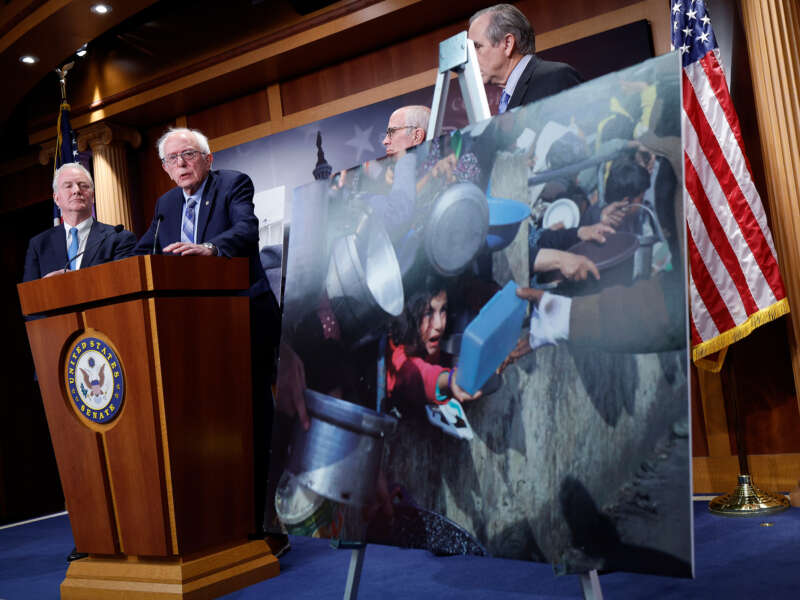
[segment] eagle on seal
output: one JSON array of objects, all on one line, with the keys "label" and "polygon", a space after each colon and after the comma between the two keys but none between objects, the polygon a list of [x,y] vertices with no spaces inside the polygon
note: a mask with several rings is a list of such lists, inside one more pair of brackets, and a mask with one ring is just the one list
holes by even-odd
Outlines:
[{"label": "eagle on seal", "polygon": [[103,395],[104,393],[102,388],[104,383],[105,377],[104,370],[105,364],[101,364],[97,379],[92,380],[88,372],[82,368],[79,368],[82,374],[85,385],[90,389],[89,395],[99,397]]}]

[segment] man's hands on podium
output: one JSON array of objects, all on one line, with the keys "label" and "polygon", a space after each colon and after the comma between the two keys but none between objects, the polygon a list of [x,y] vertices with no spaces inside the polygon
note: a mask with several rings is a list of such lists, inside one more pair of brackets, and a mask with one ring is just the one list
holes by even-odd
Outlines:
[{"label": "man's hands on podium", "polygon": [[195,255],[210,256],[214,255],[213,251],[204,245],[185,242],[174,242],[163,248],[163,253],[168,253],[182,255]]}]

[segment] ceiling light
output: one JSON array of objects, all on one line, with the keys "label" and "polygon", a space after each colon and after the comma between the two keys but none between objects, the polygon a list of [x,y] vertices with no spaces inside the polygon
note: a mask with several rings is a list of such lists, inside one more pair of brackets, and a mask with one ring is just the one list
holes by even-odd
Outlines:
[{"label": "ceiling light", "polygon": [[111,6],[106,4],[99,3],[94,5],[89,9],[94,13],[100,15],[104,15],[108,13],[112,10]]},{"label": "ceiling light", "polygon": [[83,44],[76,52],[77,57],[84,57],[87,53],[87,44]]},{"label": "ceiling light", "polygon": [[22,63],[30,65],[37,63],[39,60],[36,56],[30,55],[23,55],[19,59]]}]

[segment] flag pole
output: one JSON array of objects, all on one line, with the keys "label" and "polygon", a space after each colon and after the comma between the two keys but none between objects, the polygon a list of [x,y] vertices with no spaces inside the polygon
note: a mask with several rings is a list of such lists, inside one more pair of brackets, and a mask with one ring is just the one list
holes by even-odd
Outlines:
[{"label": "flag pole", "polygon": [[747,449],[743,429],[743,416],[730,359],[723,366],[727,389],[729,390],[734,418],[734,431],[739,462],[738,483],[732,492],[717,497],[710,501],[709,510],[712,514],[730,517],[744,517],[761,516],[780,512],[790,507],[789,499],[781,494],[773,494],[762,490],[754,484],[749,470]]}]

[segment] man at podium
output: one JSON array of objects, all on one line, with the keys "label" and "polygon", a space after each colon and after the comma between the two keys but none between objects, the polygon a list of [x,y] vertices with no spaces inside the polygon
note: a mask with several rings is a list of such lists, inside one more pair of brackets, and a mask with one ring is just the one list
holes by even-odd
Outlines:
[{"label": "man at podium", "polygon": [[263,519],[272,408],[270,385],[273,376],[276,349],[280,335],[280,318],[279,307],[267,280],[258,255],[258,223],[253,206],[254,185],[248,175],[234,170],[212,170],[213,157],[206,136],[199,131],[182,128],[171,128],[159,139],[157,146],[163,169],[177,186],[157,199],[153,221],[136,246],[134,254],[164,253],[182,256],[195,255],[233,257],[246,257],[250,259],[250,287],[247,293],[250,301],[252,373],[253,377],[254,464],[256,489],[254,530],[257,535],[263,530]]},{"label": "man at podium", "polygon": [[54,200],[61,210],[63,224],[44,231],[31,239],[27,250],[23,278],[25,282],[85,267],[101,264],[130,256],[137,241],[133,233],[96,221],[92,215],[94,200],[94,186],[90,173],[79,163],[66,163],[56,171],[53,181]]}]

